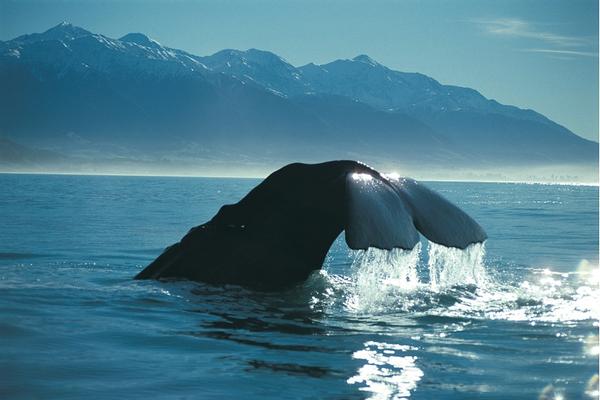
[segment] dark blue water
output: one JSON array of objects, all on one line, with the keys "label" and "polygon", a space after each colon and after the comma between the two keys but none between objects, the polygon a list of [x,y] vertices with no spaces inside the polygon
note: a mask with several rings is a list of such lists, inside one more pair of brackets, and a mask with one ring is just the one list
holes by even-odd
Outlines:
[{"label": "dark blue water", "polygon": [[132,281],[133,276],[170,244],[178,240],[192,226],[208,220],[222,204],[238,201],[258,180],[143,177],[0,175],[0,398],[240,398],[244,399],[287,398],[352,399],[356,398],[485,399],[588,398],[597,388],[598,358],[598,187],[478,183],[429,183],[474,216],[489,233],[488,243],[460,252],[424,243],[412,252],[349,252],[343,241],[335,242],[323,272],[314,274],[305,284],[281,293],[259,293],[236,287],[219,287],[187,282]]}]

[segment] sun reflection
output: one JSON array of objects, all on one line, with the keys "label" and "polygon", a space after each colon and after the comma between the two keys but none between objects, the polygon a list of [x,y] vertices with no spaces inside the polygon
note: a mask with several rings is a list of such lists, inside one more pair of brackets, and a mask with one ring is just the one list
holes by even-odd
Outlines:
[{"label": "sun reflection", "polygon": [[370,399],[397,399],[408,398],[423,375],[423,371],[416,366],[417,356],[403,356],[395,355],[399,352],[413,351],[418,349],[410,346],[370,341],[363,344],[365,348],[355,352],[352,357],[367,361],[358,371],[356,375],[347,380],[347,384],[364,384],[359,390],[371,393]]},{"label": "sun reflection", "polygon": [[584,346],[584,350],[588,355],[595,356],[599,356],[600,354],[599,336],[597,335],[590,335],[585,339]]},{"label": "sun reflection", "polygon": [[565,400],[565,397],[562,389],[554,387],[554,386],[550,384],[545,387],[541,392],[538,398],[540,400]]},{"label": "sun reflection", "polygon": [[598,399],[600,395],[599,384],[599,378],[598,374],[594,374],[590,379],[587,384],[586,391],[585,389],[585,394],[589,397],[593,399]]},{"label": "sun reflection", "polygon": [[357,181],[361,181],[366,182],[370,181],[374,178],[369,174],[365,173],[353,173],[352,176],[353,179]]},{"label": "sun reflection", "polygon": [[583,261],[577,271],[568,273],[553,271],[547,267],[536,269],[516,287],[501,286],[490,292],[486,291],[479,292],[479,296],[471,303],[471,309],[477,308],[483,298],[488,299],[481,307],[483,312],[488,318],[514,320],[529,320],[532,326],[536,321],[553,322],[562,322],[591,319],[597,319],[599,314],[600,298],[600,293],[595,286],[593,275],[597,268]]},{"label": "sun reflection", "polygon": [[400,175],[396,172],[390,172],[392,173],[382,174],[386,179],[394,181],[398,181],[400,179]]},{"label": "sun reflection", "polygon": [[585,259],[582,259],[579,264],[576,272],[578,275],[580,281],[585,284],[592,286],[600,286],[600,268],[597,264],[595,265]]}]

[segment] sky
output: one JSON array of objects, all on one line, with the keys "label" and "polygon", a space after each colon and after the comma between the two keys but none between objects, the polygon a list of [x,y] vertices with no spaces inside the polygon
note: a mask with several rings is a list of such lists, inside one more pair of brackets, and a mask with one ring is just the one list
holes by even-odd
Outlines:
[{"label": "sky", "polygon": [[116,39],[130,32],[142,32],[166,46],[182,49],[197,55],[208,55],[225,48],[245,49],[256,48],[272,51],[297,66],[312,62],[319,64],[364,54],[393,69],[426,74],[443,83],[474,88],[487,97],[503,103],[536,110],[581,136],[598,141],[599,104],[598,99],[598,0],[440,0],[436,1],[408,0],[361,1],[353,0],[255,0],[163,0],[159,1],[125,0],[116,1],[82,0],[0,0],[0,40],[7,40],[26,33],[41,32],[64,21]]}]

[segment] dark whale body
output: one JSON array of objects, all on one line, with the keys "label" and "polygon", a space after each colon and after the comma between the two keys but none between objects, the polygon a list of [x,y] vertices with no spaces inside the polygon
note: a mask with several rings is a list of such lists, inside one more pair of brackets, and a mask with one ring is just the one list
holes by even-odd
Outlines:
[{"label": "dark whale body", "polygon": [[369,247],[412,249],[420,239],[417,230],[434,242],[451,247],[464,248],[473,243],[484,241],[487,237],[484,231],[471,217],[439,195],[413,180],[405,178],[390,178],[357,161],[332,161],[319,164],[290,164],[274,172],[236,204],[223,206],[209,222],[191,229],[181,241],[167,248],[160,256],[137,275],[135,279],[157,279],[182,278],[216,284],[236,284],[264,289],[278,289],[304,280],[315,270],[320,269],[331,245],[344,229],[346,241],[351,249],[365,249]]}]

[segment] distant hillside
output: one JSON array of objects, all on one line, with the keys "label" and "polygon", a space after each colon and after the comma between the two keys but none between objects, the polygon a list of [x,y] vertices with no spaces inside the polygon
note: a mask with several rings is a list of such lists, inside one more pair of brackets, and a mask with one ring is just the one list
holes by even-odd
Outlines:
[{"label": "distant hillside", "polygon": [[18,170],[23,169],[39,170],[40,168],[44,168],[49,165],[64,165],[67,158],[62,155],[51,151],[32,148],[18,144],[8,139],[0,137],[0,169],[14,169]]},{"label": "distant hillside", "polygon": [[[536,112],[502,104],[486,98],[473,89],[444,85],[422,74],[393,71],[365,55],[321,65],[293,66],[275,54],[259,50],[223,50],[211,56],[201,57],[164,46],[140,33],[131,33],[119,39],[113,39],[64,23],[40,34],[25,35],[0,44],[0,134],[12,143],[53,152],[69,159],[68,168],[76,170],[85,165],[101,169],[109,165],[156,171],[166,168],[178,171],[214,171],[218,168],[256,166],[258,172],[294,160],[313,161],[336,158],[355,158],[376,164],[412,170],[463,171],[512,167],[517,171],[525,166],[539,168],[574,166],[597,175],[598,144],[584,139]],[[7,141],[2,141],[0,155],[0,169],[27,168],[15,158],[7,162]],[[37,164],[57,169],[65,166],[43,157]]]}]

